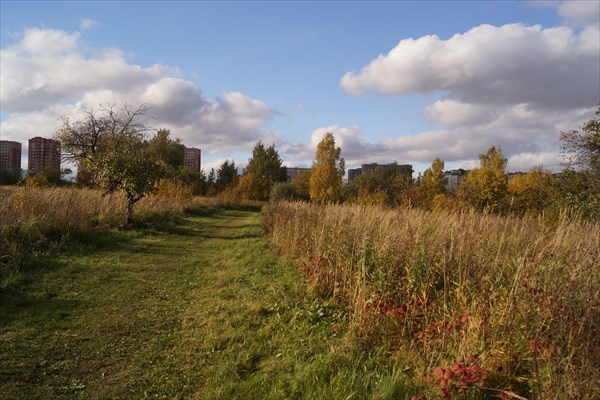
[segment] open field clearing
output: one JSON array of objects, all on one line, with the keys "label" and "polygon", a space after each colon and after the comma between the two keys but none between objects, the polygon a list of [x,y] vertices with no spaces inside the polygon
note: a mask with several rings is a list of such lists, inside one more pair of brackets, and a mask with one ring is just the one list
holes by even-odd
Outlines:
[{"label": "open field clearing", "polygon": [[88,399],[175,398],[226,399],[296,398],[313,399],[406,398],[418,393],[418,389],[407,390],[408,376],[397,368],[384,365],[382,357],[356,349],[346,332],[347,321],[344,314],[324,301],[306,296],[304,274],[271,252],[261,231],[259,214],[255,211],[207,210],[178,218],[175,222],[149,229],[120,232],[111,231],[64,247],[58,255],[50,257],[46,254],[32,257],[23,271],[6,279],[0,289],[0,398],[83,398]]}]

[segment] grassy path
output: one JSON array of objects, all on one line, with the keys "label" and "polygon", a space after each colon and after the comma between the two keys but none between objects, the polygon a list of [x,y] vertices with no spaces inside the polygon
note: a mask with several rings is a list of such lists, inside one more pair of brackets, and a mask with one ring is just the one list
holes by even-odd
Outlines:
[{"label": "grassy path", "polygon": [[227,210],[185,217],[168,228],[114,233],[95,240],[93,245],[74,245],[58,258],[38,260],[38,265],[19,279],[0,287],[0,398],[83,398],[87,399],[178,398],[223,399],[302,398],[311,399],[406,398],[402,374],[378,364],[377,359],[360,354],[338,329],[344,326],[343,317],[325,305],[304,295],[302,274],[270,251],[260,229],[260,216],[258,212]]}]

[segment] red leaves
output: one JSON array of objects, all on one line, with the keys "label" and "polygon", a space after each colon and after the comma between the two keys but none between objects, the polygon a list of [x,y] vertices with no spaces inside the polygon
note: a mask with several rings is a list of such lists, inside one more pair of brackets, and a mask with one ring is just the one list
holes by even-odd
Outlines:
[{"label": "red leaves", "polygon": [[[468,320],[471,314],[467,311],[455,319],[449,322],[444,321],[440,321],[430,324],[425,330],[416,332],[415,336],[418,340],[423,341],[426,339],[430,338],[437,334],[441,334],[453,330],[457,330],[461,328]],[[440,341],[434,341],[431,343],[437,343]]]},{"label": "red leaves", "polygon": [[529,347],[529,351],[530,353],[534,353],[538,351],[542,348],[542,344],[540,340],[538,339],[533,339],[535,340],[530,340]]},{"label": "red leaves", "polygon": [[482,387],[488,378],[486,371],[479,365],[479,357],[476,355],[471,355],[468,360],[458,361],[448,368],[436,367],[433,372],[433,383],[440,387],[440,397],[446,398],[456,391],[462,391],[468,388],[477,386]]},{"label": "red leaves", "polygon": [[387,316],[399,315],[403,315],[407,314],[409,310],[409,305],[402,303],[398,303],[391,299],[384,301],[382,298],[382,294],[379,291],[375,293],[374,299],[369,302],[365,304],[364,309],[367,310],[373,308],[379,314]]}]

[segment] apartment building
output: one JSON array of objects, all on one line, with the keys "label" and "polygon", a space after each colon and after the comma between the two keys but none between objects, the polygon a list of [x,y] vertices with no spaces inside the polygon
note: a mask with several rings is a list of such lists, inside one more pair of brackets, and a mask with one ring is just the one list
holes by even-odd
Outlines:
[{"label": "apartment building", "polygon": [[461,182],[469,172],[469,170],[459,169],[451,170],[445,171],[443,175],[446,180],[445,186],[447,190],[456,190]]},{"label": "apartment building", "polygon": [[21,159],[22,147],[21,143],[13,141],[0,140],[0,168],[7,169],[21,169]]},{"label": "apartment building", "polygon": [[201,150],[196,148],[192,148],[184,147],[184,165],[197,172],[201,172]]},{"label": "apartment building", "polygon": [[29,173],[35,173],[44,168],[50,168],[60,170],[61,160],[61,145],[59,141],[40,137],[36,137],[29,139],[28,162],[28,167]]}]

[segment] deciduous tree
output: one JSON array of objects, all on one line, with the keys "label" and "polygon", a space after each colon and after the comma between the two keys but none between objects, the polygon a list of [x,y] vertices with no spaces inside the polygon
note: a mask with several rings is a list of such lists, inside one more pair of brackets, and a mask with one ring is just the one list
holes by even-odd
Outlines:
[{"label": "deciduous tree", "polygon": [[594,116],[582,125],[581,131],[573,130],[566,132],[561,132],[561,155],[566,161],[566,168],[561,175],[558,182],[561,188],[563,195],[561,199],[564,206],[579,210],[585,216],[594,220],[600,219],[600,104]]},{"label": "deciduous tree", "polygon": [[144,125],[144,120],[148,115],[147,108],[143,105],[137,108],[133,108],[127,104],[109,104],[100,106],[97,112],[92,109],[86,110],[82,118],[73,121],[65,117],[55,134],[55,138],[60,140],[64,159],[83,165],[92,176],[91,180],[108,192],[118,191],[124,194],[127,201],[125,224],[129,226],[133,224],[133,205],[146,195],[154,190],[156,181],[160,178],[160,165],[147,154],[146,136],[152,130]]},{"label": "deciduous tree", "polygon": [[335,146],[335,139],[332,133],[327,132],[317,147],[316,154],[316,159],[313,163],[310,178],[310,197],[312,201],[323,203],[335,202],[340,200],[341,194],[342,181],[345,171],[345,165],[344,160],[341,156],[341,149]]},{"label": "deciduous tree", "polygon": [[458,192],[459,198],[476,209],[493,211],[497,212],[503,210],[506,204],[508,184],[506,173],[506,167],[507,161],[499,147],[493,146],[485,153],[480,155],[480,168],[474,169],[469,173],[461,183]]},{"label": "deciduous tree", "polygon": [[147,152],[149,156],[160,162],[170,172],[175,171],[183,165],[184,161],[184,148],[179,138],[173,139],[170,136],[170,131],[165,129],[160,129],[148,142]]},{"label": "deciduous tree", "polygon": [[293,178],[292,183],[294,187],[294,191],[298,199],[308,201],[310,200],[310,178],[311,174],[310,170],[301,172]]},{"label": "deciduous tree", "polygon": [[364,172],[353,179],[346,184],[343,189],[344,199],[349,202],[356,204],[367,205],[376,205],[399,206],[406,200],[408,193],[412,184],[412,170],[409,176],[399,173],[397,163],[393,163],[386,166],[380,166],[372,171]]},{"label": "deciduous tree", "polygon": [[539,213],[544,211],[550,207],[556,196],[552,175],[542,167],[538,166],[533,168],[526,174],[514,176],[508,183],[508,188],[510,200],[510,210],[519,214],[523,214],[529,211]]},{"label": "deciduous tree", "polygon": [[594,179],[600,180],[600,104],[595,114],[596,115],[582,125],[581,132],[574,130],[565,132],[561,132],[561,155],[567,161],[567,166],[576,170],[590,173]]},{"label": "deciduous tree", "polygon": [[434,198],[438,195],[442,195],[446,193],[446,186],[447,180],[444,176],[444,161],[437,157],[432,163],[431,167],[426,169],[424,175],[419,184],[425,197],[426,207],[429,208],[432,206]]}]

